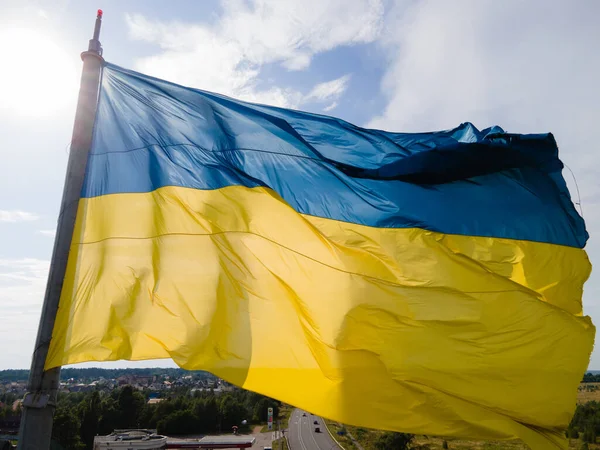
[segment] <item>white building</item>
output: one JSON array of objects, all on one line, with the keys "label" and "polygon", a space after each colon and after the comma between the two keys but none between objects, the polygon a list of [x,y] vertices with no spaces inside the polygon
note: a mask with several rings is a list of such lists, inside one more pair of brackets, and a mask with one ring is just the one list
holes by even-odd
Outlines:
[{"label": "white building", "polygon": [[159,450],[166,449],[167,437],[156,434],[155,430],[117,430],[107,436],[96,436],[94,439],[94,450]]}]

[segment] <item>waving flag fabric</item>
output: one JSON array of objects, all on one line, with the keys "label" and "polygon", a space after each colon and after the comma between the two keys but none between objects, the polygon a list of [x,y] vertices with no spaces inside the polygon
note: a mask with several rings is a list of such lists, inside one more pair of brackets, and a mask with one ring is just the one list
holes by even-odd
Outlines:
[{"label": "waving flag fabric", "polygon": [[575,405],[577,386],[587,366],[594,339],[595,327],[582,313],[582,289],[591,267],[583,248],[588,237],[563,180],[556,142],[551,134],[514,135],[495,127],[480,131],[468,122],[450,131],[410,134],[364,129],[335,118],[237,101],[220,95],[179,86],[109,64],[104,68],[93,142],[47,367],[89,361],[171,358],[182,368],[207,370],[235,384],[347,424],[423,434],[491,439],[521,438],[535,449],[560,448]]}]

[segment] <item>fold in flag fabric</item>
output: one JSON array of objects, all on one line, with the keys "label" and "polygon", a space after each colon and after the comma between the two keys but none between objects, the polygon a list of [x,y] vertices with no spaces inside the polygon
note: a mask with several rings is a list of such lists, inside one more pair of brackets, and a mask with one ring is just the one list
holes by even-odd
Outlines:
[{"label": "fold in flag fabric", "polygon": [[564,448],[564,432],[575,409],[577,387],[588,364],[596,329],[582,311],[582,288],[592,268],[583,248],[588,238],[583,221],[574,208],[562,175],[556,142],[551,134],[515,135],[496,127],[480,131],[468,122],[450,131],[408,134],[363,129],[336,118],[237,101],[227,97],[176,85],[108,64],[104,67],[93,139],[63,288],[46,367],[90,361],[172,358],[182,368],[206,370],[230,382],[343,423],[420,434],[488,439],[521,439],[534,449]]}]

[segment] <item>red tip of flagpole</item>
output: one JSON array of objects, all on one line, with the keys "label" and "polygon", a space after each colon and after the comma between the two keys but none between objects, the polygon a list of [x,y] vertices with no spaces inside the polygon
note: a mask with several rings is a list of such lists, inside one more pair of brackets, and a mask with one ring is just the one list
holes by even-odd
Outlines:
[{"label": "red tip of flagpole", "polygon": [[99,39],[102,20],[103,12],[100,8],[97,11],[97,17],[95,23],[93,38],[89,42],[88,52],[83,52],[82,56],[92,53],[96,56],[102,56],[102,48]]}]

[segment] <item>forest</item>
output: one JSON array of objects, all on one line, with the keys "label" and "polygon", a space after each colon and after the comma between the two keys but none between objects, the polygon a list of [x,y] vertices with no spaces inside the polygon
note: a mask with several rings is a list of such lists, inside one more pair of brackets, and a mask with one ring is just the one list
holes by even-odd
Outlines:
[{"label": "forest", "polygon": [[[159,433],[173,436],[180,435],[231,432],[233,425],[238,426],[241,431],[248,430],[248,423],[265,423],[267,419],[267,408],[274,407],[274,418],[279,414],[280,403],[264,396],[239,389],[217,395],[212,390],[196,391],[192,396],[187,389],[173,390],[158,403],[148,404],[149,392],[143,393],[129,386],[125,386],[103,395],[98,392],[59,394],[57,406],[54,418],[53,440],[62,447],[72,450],[92,449],[94,436],[109,434],[115,429],[142,428],[156,429]],[[1,394],[0,400],[5,406],[0,411],[0,418],[15,414],[10,405],[15,399],[14,394]]]}]

